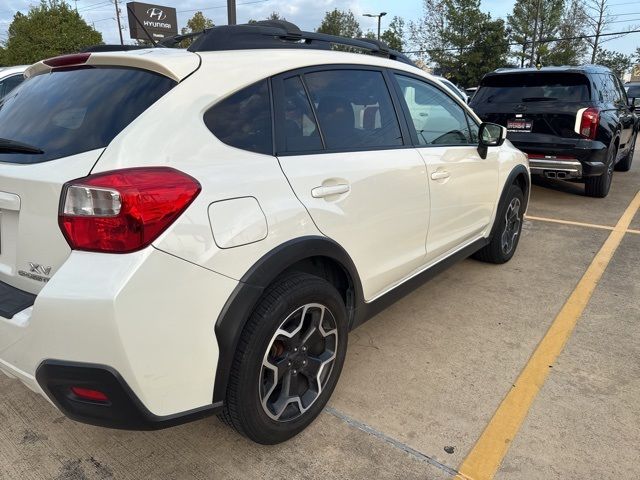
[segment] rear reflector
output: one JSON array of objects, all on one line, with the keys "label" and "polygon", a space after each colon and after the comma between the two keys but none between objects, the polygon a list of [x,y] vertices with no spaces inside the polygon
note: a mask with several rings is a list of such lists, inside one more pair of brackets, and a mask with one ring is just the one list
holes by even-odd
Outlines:
[{"label": "rear reflector", "polygon": [[78,53],[76,54],[72,54],[59,56],[50,58],[43,61],[44,64],[53,68],[71,66],[85,64],[90,57],[90,53]]},{"label": "rear reflector", "polygon": [[70,389],[73,394],[80,399],[87,401],[105,403],[109,401],[107,395],[102,392],[98,390],[90,389],[82,387],[72,386]]},{"label": "rear reflector", "polygon": [[117,253],[129,253],[146,247],[171,225],[199,194],[201,187],[197,181],[188,175],[168,167],[149,167],[124,169],[96,174],[67,183],[63,189],[59,223],[61,230],[72,249],[100,252]]}]

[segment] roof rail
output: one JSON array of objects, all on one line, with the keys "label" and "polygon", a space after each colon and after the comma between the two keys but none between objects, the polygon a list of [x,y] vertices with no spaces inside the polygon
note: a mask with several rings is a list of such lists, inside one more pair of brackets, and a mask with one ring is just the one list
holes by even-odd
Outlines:
[{"label": "roof rail", "polygon": [[310,49],[331,50],[333,45],[349,47],[377,56],[383,57],[413,65],[412,61],[401,53],[393,50],[383,42],[377,40],[362,38],[355,39],[314,32],[301,31],[299,27],[289,22],[280,20],[268,20],[250,24],[218,26],[207,29],[198,37],[187,50],[194,52],[253,49],[278,49],[283,48],[296,49]]}]

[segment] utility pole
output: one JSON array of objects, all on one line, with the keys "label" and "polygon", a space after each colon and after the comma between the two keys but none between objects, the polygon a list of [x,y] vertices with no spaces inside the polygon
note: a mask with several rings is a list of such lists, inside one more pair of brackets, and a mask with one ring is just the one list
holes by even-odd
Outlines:
[{"label": "utility pole", "polygon": [[114,0],[115,7],[116,11],[116,16],[118,29],[120,41],[121,45],[124,45],[122,31],[120,17],[120,11],[118,3],[118,0]]},{"label": "utility pole", "polygon": [[227,0],[228,18],[228,25],[236,25],[237,21],[236,14],[236,1],[234,0]]},{"label": "utility pole", "polygon": [[535,52],[536,38],[538,34],[538,27],[540,12],[540,6],[541,0],[537,0],[536,14],[534,26],[534,30],[532,42],[530,62],[530,66],[533,67],[535,64]]},{"label": "utility pole", "polygon": [[363,14],[363,16],[374,18],[377,18],[377,39],[380,40],[381,30],[381,17],[387,15],[387,12],[381,12],[378,14]]}]

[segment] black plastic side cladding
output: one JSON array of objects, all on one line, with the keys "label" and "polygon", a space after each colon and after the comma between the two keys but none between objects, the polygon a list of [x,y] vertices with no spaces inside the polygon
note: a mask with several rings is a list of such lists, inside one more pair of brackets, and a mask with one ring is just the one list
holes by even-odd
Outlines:
[{"label": "black plastic side cladding", "polygon": [[246,322],[265,289],[285,270],[299,261],[313,257],[327,257],[341,265],[350,279],[350,287],[353,291],[354,305],[349,310],[353,311],[354,306],[363,303],[362,289],[355,265],[345,250],[337,243],[329,238],[318,236],[306,236],[286,242],[266,254],[245,274],[224,306],[215,324],[215,332],[218,343],[219,353],[213,396],[215,402],[221,402],[225,400],[229,373],[239,339]]}]

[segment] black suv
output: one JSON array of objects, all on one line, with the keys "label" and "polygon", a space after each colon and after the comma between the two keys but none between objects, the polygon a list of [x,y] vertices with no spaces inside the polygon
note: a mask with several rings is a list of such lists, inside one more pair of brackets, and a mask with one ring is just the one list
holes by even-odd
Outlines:
[{"label": "black suv", "polygon": [[580,67],[547,67],[540,69],[499,69],[484,76],[470,105],[484,121],[498,123],[508,128],[510,142],[529,155],[531,172],[550,178],[584,181],[587,196],[605,197],[609,192],[613,170],[628,171],[631,165],[638,128],[638,122],[621,81],[607,68],[589,65]]}]

